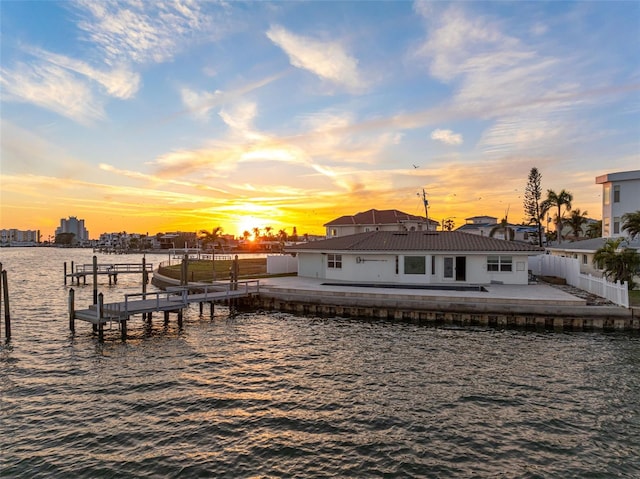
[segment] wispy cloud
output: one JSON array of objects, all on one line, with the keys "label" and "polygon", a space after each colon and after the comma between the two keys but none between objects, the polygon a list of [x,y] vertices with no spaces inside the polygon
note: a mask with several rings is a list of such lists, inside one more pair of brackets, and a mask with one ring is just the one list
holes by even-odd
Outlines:
[{"label": "wispy cloud", "polygon": [[85,162],[69,153],[66,148],[46,139],[38,133],[37,129],[25,129],[3,118],[0,122],[0,136],[2,140],[0,147],[0,156],[2,160],[2,176],[9,174],[24,174],[55,175],[62,179],[67,179],[79,177],[91,170],[89,163]]},{"label": "wispy cloud", "polygon": [[[104,105],[107,97],[122,99],[132,99],[141,86],[140,74],[132,69],[132,65],[167,61],[193,40],[194,36],[207,30],[211,25],[212,17],[200,9],[201,3],[176,1],[167,3],[127,1],[119,2],[97,2],[81,0],[71,4],[80,14],[79,28],[86,34],[89,41],[88,60],[81,60],[35,47],[21,46],[22,52],[30,57],[28,61],[17,61],[13,66],[2,66],[0,82],[3,88],[5,100],[31,103],[52,111],[86,125],[105,118]],[[215,30],[216,34],[223,31],[222,27]]]},{"label": "wispy cloud", "polygon": [[134,96],[138,90],[140,85],[140,75],[132,71],[124,65],[120,65],[116,67],[103,69],[95,68],[83,61],[37,48],[26,48],[26,52],[41,60],[45,64],[51,64],[78,74],[101,85],[109,96],[121,99],[128,99]]},{"label": "wispy cloud", "polygon": [[102,100],[96,97],[87,82],[79,78],[71,72],[54,64],[41,62],[37,62],[30,64],[20,62],[12,69],[4,68],[0,69],[0,81],[3,91],[3,100],[33,104],[54,112],[83,124],[87,124],[105,117]]},{"label": "wispy cloud", "polygon": [[437,129],[431,132],[431,139],[439,141],[449,145],[457,145],[462,144],[463,140],[461,134],[457,134],[450,130]]},{"label": "wispy cloud", "polygon": [[325,80],[344,87],[353,92],[360,92],[366,87],[366,83],[358,68],[358,61],[347,53],[345,48],[336,41],[323,41],[294,34],[279,26],[275,25],[271,27],[267,33],[267,37],[275,44],[282,48],[289,57],[290,63],[294,66],[309,71]]},{"label": "wispy cloud", "polygon": [[205,121],[209,119],[213,109],[219,108],[237,101],[247,94],[263,87],[282,77],[284,73],[269,76],[256,81],[247,83],[237,88],[230,90],[216,90],[212,92],[206,91],[197,91],[187,87],[180,88],[180,94],[183,105],[195,118]]},{"label": "wispy cloud", "polygon": [[202,3],[177,0],[170,2],[142,2],[133,0],[116,2],[97,2],[90,0],[81,0],[75,3],[83,17],[78,26],[87,35],[87,39],[103,52],[106,63],[114,65],[125,61],[137,63],[158,63],[170,60],[199,32],[209,32],[212,37],[224,30],[224,23],[217,23],[214,27],[212,17],[201,8]]},{"label": "wispy cloud", "polygon": [[[494,121],[483,135],[481,143],[487,153],[523,151],[536,145],[552,145],[569,139],[573,130],[570,125],[579,118],[586,105],[592,104],[595,98],[587,94],[590,78],[580,75],[581,62],[578,57],[564,56],[560,59],[552,52],[546,52],[542,38],[539,45],[503,32],[503,24],[487,15],[477,15],[465,10],[464,4],[443,7],[417,3],[415,9],[424,19],[427,29],[427,37],[415,54],[416,59],[427,59],[429,72],[434,77],[453,86],[455,93],[448,104],[449,114],[457,111],[457,116]],[[538,37],[544,37],[545,31],[538,21],[530,26]],[[531,31],[522,31],[523,38]]]}]

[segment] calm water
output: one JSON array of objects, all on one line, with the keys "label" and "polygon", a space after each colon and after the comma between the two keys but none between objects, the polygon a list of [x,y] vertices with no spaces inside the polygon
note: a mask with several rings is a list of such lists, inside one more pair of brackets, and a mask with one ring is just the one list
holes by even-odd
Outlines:
[{"label": "calm water", "polygon": [[[230,316],[225,308],[217,308],[215,318],[199,317],[196,305],[186,313],[182,331],[177,328],[174,314],[168,326],[159,318],[147,329],[139,318],[129,322],[129,340],[120,342],[118,330],[107,331],[105,343],[99,343],[86,323],[77,321],[75,337],[68,332],[67,301],[69,287],[63,285],[63,262],[91,263],[92,251],[37,248],[0,249],[0,259],[9,276],[13,338],[0,344],[0,476],[5,477],[45,478],[67,477],[90,478],[125,477],[333,478],[418,477],[583,478],[640,477],[640,337],[627,334],[559,333],[440,328],[411,324],[259,313]],[[140,277],[121,275],[118,286],[109,287],[105,278],[98,279],[106,301],[140,290]],[[92,297],[92,285],[76,287],[76,307],[87,307]],[[97,255],[99,262],[140,262],[142,257]],[[167,255],[147,255],[147,262],[159,263]]]}]

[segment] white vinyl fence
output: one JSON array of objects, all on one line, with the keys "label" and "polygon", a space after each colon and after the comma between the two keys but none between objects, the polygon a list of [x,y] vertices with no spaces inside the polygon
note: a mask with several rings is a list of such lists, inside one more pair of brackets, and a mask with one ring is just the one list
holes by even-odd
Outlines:
[{"label": "white vinyl fence", "polygon": [[603,276],[602,278],[580,273],[580,265],[578,259],[564,257],[551,255],[538,255],[540,256],[529,257],[529,268],[534,275],[539,276],[552,276],[564,278],[568,284],[604,298],[622,307],[629,308],[629,303],[628,286],[627,282],[622,283],[618,281],[614,283],[608,281]]},{"label": "white vinyl fence", "polygon": [[275,274],[296,273],[298,265],[297,258],[290,255],[267,255],[267,274]]}]

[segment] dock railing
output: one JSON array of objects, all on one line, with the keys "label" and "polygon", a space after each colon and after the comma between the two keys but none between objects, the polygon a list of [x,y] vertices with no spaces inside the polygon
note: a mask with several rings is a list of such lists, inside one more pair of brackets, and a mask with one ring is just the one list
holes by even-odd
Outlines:
[{"label": "dock railing", "polygon": [[111,319],[126,317],[130,315],[153,310],[157,311],[170,309],[174,307],[177,309],[185,307],[192,303],[225,300],[242,296],[259,293],[259,280],[249,280],[236,283],[193,284],[185,286],[176,286],[168,287],[165,291],[134,293],[125,294],[124,302],[108,303],[96,308],[98,318]]},{"label": "dock railing", "polygon": [[[138,263],[125,263],[117,264],[97,264],[97,273],[117,273],[138,272],[142,272],[142,264]],[[75,273],[93,273],[93,264],[81,264],[76,266]],[[149,272],[153,272],[153,264],[147,263],[145,266],[145,270]]]},{"label": "dock railing", "polygon": [[175,293],[179,292],[185,301],[190,302],[222,299],[255,293],[259,293],[259,280],[247,280],[234,283],[223,282],[190,284],[181,286],[171,286],[166,288],[167,292]]}]

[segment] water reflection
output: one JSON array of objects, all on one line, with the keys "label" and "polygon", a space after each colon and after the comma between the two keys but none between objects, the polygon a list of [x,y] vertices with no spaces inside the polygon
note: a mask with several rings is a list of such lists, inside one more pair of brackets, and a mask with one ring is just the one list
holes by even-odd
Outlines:
[{"label": "water reflection", "polygon": [[[293,477],[631,477],[640,474],[640,413],[636,405],[640,392],[640,342],[637,336],[622,334],[562,333],[483,329],[442,328],[389,321],[302,317],[280,314],[233,314],[218,306],[213,320],[193,306],[186,311],[182,330],[173,317],[166,325],[160,316],[147,323],[138,318],[129,323],[127,342],[120,342],[118,330],[110,331],[106,342],[99,343],[88,325],[77,325],[76,336],[69,335],[66,304],[69,287],[63,287],[62,266],[72,252],[48,248],[46,252],[32,250],[1,253],[4,267],[20,280],[12,287],[13,339],[0,347],[0,395],[2,399],[2,436],[12,441],[3,445],[3,474],[9,477],[93,477],[97,475],[127,477]],[[101,291],[117,299],[127,292],[137,292],[140,284],[123,276],[115,288],[100,283]],[[77,304],[89,304],[92,286],[77,288]]]}]

